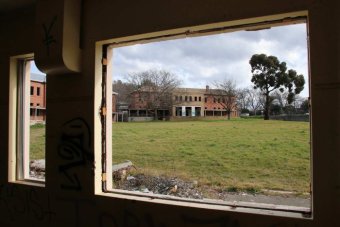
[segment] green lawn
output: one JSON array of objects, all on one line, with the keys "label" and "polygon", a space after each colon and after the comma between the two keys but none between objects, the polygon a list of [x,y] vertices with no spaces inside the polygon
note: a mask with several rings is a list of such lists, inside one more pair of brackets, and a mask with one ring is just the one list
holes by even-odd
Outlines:
[{"label": "green lawn", "polygon": [[265,121],[261,119],[234,119],[230,121],[202,121],[168,122],[113,123],[113,162],[117,163],[127,160],[131,160],[141,172],[154,175],[161,175],[176,176],[186,180],[198,181],[199,185],[225,190],[244,190],[249,191],[266,189],[292,191],[299,193],[309,192],[310,174],[309,123],[303,122],[273,121]]},{"label": "green lawn", "polygon": [[[309,192],[310,174],[309,123],[303,122],[273,121],[265,121],[261,119],[231,119],[233,120],[165,122],[117,123],[113,123],[113,163],[119,163],[126,160],[132,161],[137,168],[138,172],[154,175],[176,176],[189,181],[197,181],[199,186],[208,186],[213,189],[224,190],[242,190],[249,191],[267,189],[290,191],[301,193]],[[44,126],[31,126],[31,159],[44,158],[44,147],[45,131]]]},{"label": "green lawn", "polygon": [[37,159],[41,159],[45,158],[45,125],[41,124],[35,124],[37,125],[32,125],[30,128],[30,159],[33,160]]}]

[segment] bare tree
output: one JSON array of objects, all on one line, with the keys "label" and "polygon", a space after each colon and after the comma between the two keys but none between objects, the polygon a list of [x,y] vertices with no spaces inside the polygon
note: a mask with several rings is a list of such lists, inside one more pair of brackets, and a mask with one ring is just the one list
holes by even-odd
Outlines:
[{"label": "bare tree", "polygon": [[133,84],[126,82],[122,82],[121,80],[113,81],[112,88],[113,92],[116,92],[117,94],[117,103],[129,103],[130,101],[130,95],[134,88]]},{"label": "bare tree", "polygon": [[247,88],[247,93],[248,93],[247,97],[248,99],[248,103],[250,108],[254,113],[255,116],[257,111],[261,106],[263,108],[265,103],[265,99],[264,95],[262,95],[260,91],[257,90],[252,87],[248,89]]},{"label": "bare tree", "polygon": [[294,95],[292,98],[288,91],[286,91],[282,93],[278,90],[274,92],[273,93],[272,97],[275,103],[276,102],[281,108],[284,112],[289,114],[294,113],[296,113],[299,109],[301,105],[304,100],[305,99],[298,95]]},{"label": "bare tree", "polygon": [[230,119],[231,112],[237,108],[237,97],[238,93],[234,81],[227,79],[223,81],[214,83],[215,89],[212,90],[212,94],[219,100],[219,104],[226,110],[228,118],[229,121]]},{"label": "bare tree", "polygon": [[250,89],[246,88],[242,88],[237,90],[237,95],[238,93],[237,98],[238,107],[242,112],[242,110],[250,108],[249,107],[249,103],[250,101],[248,95],[249,97],[249,92],[248,90]]},{"label": "bare tree", "polygon": [[293,105],[295,109],[297,109],[301,108],[302,103],[307,99],[298,95],[297,94],[294,98]]},{"label": "bare tree", "polygon": [[277,102],[281,107],[282,108],[286,106],[287,104],[288,106],[288,94],[290,93],[286,92],[281,92],[277,90],[275,91],[274,91],[272,96],[274,100],[278,101]]},{"label": "bare tree", "polygon": [[128,81],[133,85],[134,89],[134,94],[138,96],[132,98],[136,99],[137,98],[142,102],[144,107],[148,110],[154,115],[155,119],[158,119],[158,110],[160,109],[167,110],[171,113],[171,108],[173,104],[173,100],[172,95],[173,91],[179,86],[181,82],[176,75],[170,72],[163,70],[148,70],[146,71],[133,73],[128,76]]}]

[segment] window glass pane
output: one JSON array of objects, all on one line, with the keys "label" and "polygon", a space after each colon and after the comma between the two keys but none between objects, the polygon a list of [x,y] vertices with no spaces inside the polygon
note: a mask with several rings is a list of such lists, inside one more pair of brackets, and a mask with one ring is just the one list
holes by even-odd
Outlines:
[{"label": "window glass pane", "polygon": [[[310,144],[308,59],[306,24],[297,24],[256,31],[246,31],[133,45],[114,48],[113,61],[113,105],[116,109],[115,119],[112,125],[113,188],[152,196],[159,194],[168,196],[219,202],[242,201],[306,207],[310,207]],[[284,75],[285,80],[276,79],[280,84],[272,85],[272,81],[265,81],[263,75],[265,67],[273,67],[275,78]],[[268,62],[275,64],[270,66]]]},{"label": "window glass pane", "polygon": [[31,88],[31,92],[33,90],[36,92],[31,93],[29,98],[30,102],[30,106],[28,106],[30,115],[28,125],[29,123],[29,151],[25,151],[28,157],[27,161],[29,162],[29,170],[28,174],[25,174],[26,178],[33,179],[45,179],[45,134],[46,112],[46,75],[39,71],[35,65],[34,61],[30,61],[31,67],[28,75],[29,77],[29,83]]}]

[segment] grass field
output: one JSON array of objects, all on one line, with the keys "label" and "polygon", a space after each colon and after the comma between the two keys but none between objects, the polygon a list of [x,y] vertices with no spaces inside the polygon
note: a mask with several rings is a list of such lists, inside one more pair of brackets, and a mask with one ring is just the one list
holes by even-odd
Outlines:
[{"label": "grass field", "polygon": [[41,124],[35,124],[37,125],[32,125],[30,128],[30,159],[33,160],[37,159],[41,159],[45,158],[45,125]]},{"label": "grass field", "polygon": [[[239,190],[248,191],[260,191],[264,189],[291,191],[298,193],[304,193],[309,192],[310,176],[309,123],[305,122],[271,121],[265,121],[261,119],[231,119],[233,120],[167,122],[113,123],[113,163],[119,163],[126,160],[132,161],[139,171],[150,175],[158,175],[175,176],[190,181],[197,181],[199,186],[208,186],[214,189],[233,191]],[[44,158],[44,126],[31,126],[31,159]]]},{"label": "grass field", "polygon": [[196,181],[203,185],[218,189],[234,191],[238,190],[249,191],[258,191],[264,189],[292,191],[299,193],[309,192],[310,172],[309,127],[309,123],[303,122],[273,121],[265,121],[261,119],[234,119],[230,121],[207,121],[120,123],[113,124],[113,162],[117,163],[130,159],[140,171],[153,175],[161,175],[176,176],[187,180]]}]

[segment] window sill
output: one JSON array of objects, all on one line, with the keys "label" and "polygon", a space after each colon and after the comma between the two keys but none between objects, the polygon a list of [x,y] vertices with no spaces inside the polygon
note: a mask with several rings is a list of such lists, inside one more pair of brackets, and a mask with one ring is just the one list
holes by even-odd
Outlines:
[{"label": "window sill", "polygon": [[45,186],[45,180],[37,179],[31,178],[33,179],[18,180],[14,181],[10,181],[9,183],[16,184],[26,185],[28,186],[39,187],[44,188]]},{"label": "window sill", "polygon": [[217,200],[204,199],[204,200],[189,199],[185,199],[177,197],[164,195],[148,195],[144,193],[140,192],[130,192],[122,190],[112,190],[114,191],[103,192],[97,193],[98,196],[103,196],[120,199],[131,200],[145,202],[150,202],[159,204],[181,206],[186,207],[207,209],[224,211],[233,212],[250,213],[254,214],[275,216],[304,219],[308,220],[312,220],[311,208],[291,206],[281,205],[266,204],[262,203],[229,201],[222,202]]}]

